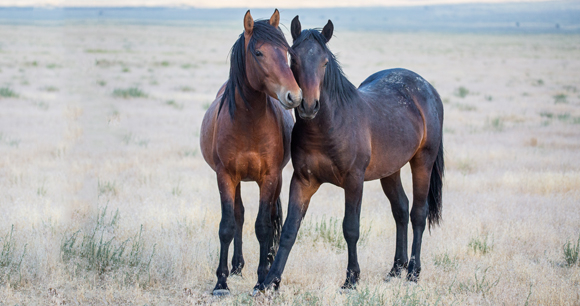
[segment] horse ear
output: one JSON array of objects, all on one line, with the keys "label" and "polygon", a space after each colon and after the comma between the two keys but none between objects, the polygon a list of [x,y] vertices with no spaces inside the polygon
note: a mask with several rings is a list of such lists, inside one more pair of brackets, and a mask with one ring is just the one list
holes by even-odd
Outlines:
[{"label": "horse ear", "polygon": [[294,42],[300,35],[301,31],[301,24],[299,20],[299,15],[295,16],[291,23],[291,34]]},{"label": "horse ear", "polygon": [[332,20],[328,20],[328,22],[324,27],[321,34],[325,37],[327,42],[331,39],[333,33],[334,27],[332,22],[330,21]]},{"label": "horse ear", "polygon": [[254,23],[254,21],[250,13],[250,10],[248,10],[245,15],[244,20],[244,24],[245,32],[247,35],[251,35],[253,31]]},{"label": "horse ear", "polygon": [[278,27],[280,20],[280,15],[278,10],[276,8],[275,11],[271,17],[269,21],[270,25],[274,26],[272,27],[278,28]]}]

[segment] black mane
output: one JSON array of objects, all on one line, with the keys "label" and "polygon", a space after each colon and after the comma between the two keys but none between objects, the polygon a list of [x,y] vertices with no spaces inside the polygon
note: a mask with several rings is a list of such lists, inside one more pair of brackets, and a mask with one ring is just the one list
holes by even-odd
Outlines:
[{"label": "black mane", "polygon": [[323,90],[331,101],[336,101],[340,104],[345,104],[357,98],[358,96],[358,90],[346,77],[338,61],[334,55],[328,48],[326,45],[327,41],[325,37],[322,35],[318,29],[309,29],[307,30],[303,30],[298,38],[293,43],[292,48],[296,47],[301,43],[310,38],[314,38],[322,47],[325,53],[327,53],[329,61],[326,70],[325,77],[323,81]]},{"label": "black mane", "polygon": [[[230,74],[226,86],[225,91],[221,98],[218,113],[220,112],[224,104],[227,101],[231,118],[233,119],[236,108],[235,97],[236,90],[240,95],[246,106],[250,107],[246,98],[242,90],[246,79],[245,46],[245,38],[243,32],[230,51],[231,55],[230,62]],[[268,20],[254,21],[253,33],[248,44],[248,52],[250,52],[256,61],[255,49],[258,42],[268,43],[275,46],[284,47],[291,53],[292,52],[281,30],[270,25]]]}]

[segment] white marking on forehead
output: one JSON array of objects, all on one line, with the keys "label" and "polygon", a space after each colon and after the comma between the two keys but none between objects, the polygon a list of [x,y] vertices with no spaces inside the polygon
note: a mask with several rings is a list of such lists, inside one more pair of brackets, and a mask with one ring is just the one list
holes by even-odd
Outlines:
[{"label": "white marking on forehead", "polygon": [[314,47],[313,47],[309,49],[308,54],[309,55],[314,55],[315,49]]}]

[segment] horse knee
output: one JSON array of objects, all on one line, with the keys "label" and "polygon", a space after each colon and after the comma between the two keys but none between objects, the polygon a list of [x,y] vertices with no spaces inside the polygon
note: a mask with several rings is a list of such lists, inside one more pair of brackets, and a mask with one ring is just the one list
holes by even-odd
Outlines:
[{"label": "horse knee", "polygon": [[406,206],[402,205],[398,205],[400,206],[392,209],[393,215],[394,218],[396,222],[404,224],[408,224],[409,218],[409,214],[408,203]]},{"label": "horse knee", "polygon": [[427,213],[425,210],[425,212],[421,211],[421,212],[412,211],[411,214],[411,218],[410,218],[413,225],[413,226],[426,227]]},{"label": "horse knee", "polygon": [[235,223],[231,220],[222,219],[220,223],[219,233],[220,241],[226,243],[231,242],[231,241],[234,237],[236,229],[235,228]]},{"label": "horse knee", "polygon": [[260,218],[260,216],[258,216],[258,217],[255,224],[255,232],[257,237],[260,242],[266,241],[273,230],[273,227],[269,219],[264,218]]},{"label": "horse knee", "polygon": [[357,224],[353,224],[343,223],[343,232],[344,238],[348,241],[352,241],[357,242],[359,238],[360,234],[360,226]]}]

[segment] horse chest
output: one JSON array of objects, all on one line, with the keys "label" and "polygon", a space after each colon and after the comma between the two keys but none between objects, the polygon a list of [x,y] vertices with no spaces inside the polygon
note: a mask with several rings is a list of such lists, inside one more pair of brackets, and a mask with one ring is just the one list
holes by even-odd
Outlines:
[{"label": "horse chest", "polygon": [[305,178],[314,179],[322,183],[327,182],[338,186],[342,186],[344,179],[349,171],[353,164],[352,158],[345,158],[349,155],[343,155],[338,158],[334,158],[323,151],[312,151],[307,154],[303,154],[294,165],[295,169]]},{"label": "horse chest", "polygon": [[263,155],[257,152],[241,152],[234,156],[227,163],[227,168],[242,180],[247,181],[254,181],[261,177],[264,171],[270,168],[270,164],[267,159],[265,159]]},{"label": "horse chest", "polygon": [[255,137],[249,138],[243,141],[238,137],[235,142],[233,140],[225,146],[221,146],[218,150],[219,159],[227,171],[245,181],[258,181],[263,175],[263,174],[274,168],[279,169],[284,157],[284,147],[281,141],[275,137]]}]

